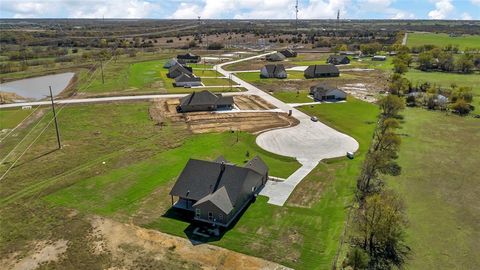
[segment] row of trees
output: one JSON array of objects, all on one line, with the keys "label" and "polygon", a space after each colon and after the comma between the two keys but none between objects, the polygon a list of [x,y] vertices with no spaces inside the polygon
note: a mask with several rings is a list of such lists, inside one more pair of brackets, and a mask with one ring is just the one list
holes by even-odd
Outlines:
[{"label": "row of trees", "polygon": [[437,48],[436,48],[429,51],[423,52],[418,55],[417,63],[420,70],[425,71],[438,70],[448,72],[452,72],[469,73],[473,71],[475,67],[480,69],[480,54],[475,54],[477,55],[466,53],[454,58],[453,52],[443,51]]},{"label": "row of trees", "polygon": [[396,131],[400,126],[400,113],[405,106],[402,98],[394,95],[389,95],[379,100],[379,106],[381,110],[377,127],[374,133],[373,140],[362,167],[361,173],[357,181],[357,191],[356,196],[359,206],[353,210],[353,229],[350,240],[351,246],[344,264],[355,269],[390,269],[395,266],[400,267],[404,262],[410,251],[409,247],[405,244],[404,233],[407,223],[404,204],[401,198],[394,191],[386,189],[382,177],[386,175],[400,175],[401,167],[396,163],[397,155],[401,140]]}]

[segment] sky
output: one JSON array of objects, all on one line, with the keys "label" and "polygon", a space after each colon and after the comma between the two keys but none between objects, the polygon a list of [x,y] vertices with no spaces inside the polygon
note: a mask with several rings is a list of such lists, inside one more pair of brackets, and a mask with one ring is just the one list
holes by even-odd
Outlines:
[{"label": "sky", "polygon": [[[144,18],[171,19],[195,19],[199,16],[206,19],[295,19],[295,0],[82,0],[0,0],[0,18]],[[334,19],[338,9],[343,19],[429,19],[440,20],[444,19],[453,20],[480,20],[480,0],[299,0],[299,19]]]}]

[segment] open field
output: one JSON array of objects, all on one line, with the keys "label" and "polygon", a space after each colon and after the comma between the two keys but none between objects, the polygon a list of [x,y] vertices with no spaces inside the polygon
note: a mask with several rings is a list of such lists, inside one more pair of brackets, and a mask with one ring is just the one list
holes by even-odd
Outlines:
[{"label": "open field", "polygon": [[478,198],[480,191],[480,177],[478,173],[478,162],[480,154],[476,146],[480,145],[480,121],[471,117],[462,117],[418,109],[407,109],[404,113],[405,119],[400,132],[405,135],[402,139],[402,143],[399,154],[399,163],[402,167],[402,174],[394,179],[389,178],[388,183],[402,195],[406,202],[408,216],[410,225],[407,231],[407,242],[413,250],[413,256],[406,266],[409,269],[476,269],[480,264],[480,260],[475,251],[480,249],[480,202]]},{"label": "open field", "polygon": [[[285,206],[279,207],[267,204],[267,198],[259,197],[242,216],[237,224],[221,238],[212,240],[214,244],[244,253],[262,257],[298,269],[330,269],[332,261],[339,244],[339,240],[347,212],[347,208],[351,201],[355,185],[355,179],[361,164],[362,157],[368,147],[376,118],[377,110],[375,106],[364,102],[353,100],[349,103],[317,105],[313,108],[305,108],[306,112],[320,117],[330,125],[353,136],[359,141],[361,146],[356,159],[350,160],[343,158],[321,162],[317,168],[298,186]],[[187,222],[177,219],[172,213],[149,223],[145,227],[156,229],[184,237],[190,229]],[[269,252],[274,246],[276,252]],[[349,121],[344,121],[344,117],[349,117]]]},{"label": "open field", "polygon": [[[11,129],[15,127],[27,117],[32,111],[33,110],[23,110],[20,108],[16,108],[12,109],[6,109],[0,110],[0,130],[5,129]],[[0,134],[0,138],[2,137]]]},{"label": "open field", "polygon": [[297,92],[289,91],[277,91],[272,93],[273,96],[282,101],[286,103],[305,103],[312,102],[314,101],[309,94],[309,91],[305,90],[301,90]]},{"label": "open field", "polygon": [[451,84],[455,84],[458,86],[463,86],[472,87],[473,92],[476,96],[480,96],[480,73],[464,74],[451,73],[441,72],[425,72],[418,70],[414,69],[410,69],[405,75],[406,78],[410,80],[413,84],[427,82],[446,88],[450,88]]},{"label": "open field", "polygon": [[430,45],[435,45],[441,47],[445,46],[450,44],[459,46],[460,50],[464,50],[466,48],[480,48],[480,35],[463,35],[459,37],[451,37],[447,34],[441,33],[435,34],[437,33],[409,33],[408,36],[407,45],[410,47],[420,46],[429,44]]},{"label": "open field", "polygon": [[[235,134],[230,133],[191,135],[181,126],[168,123],[164,126],[157,126],[148,117],[148,103],[114,104],[104,104],[66,107],[60,114],[59,119],[65,146],[63,150],[45,154],[54,144],[53,132],[41,140],[34,150],[6,179],[8,186],[2,187],[2,215],[10,217],[16,208],[6,207],[28,200],[37,213],[49,213],[50,219],[37,219],[28,225],[23,223],[23,219],[9,218],[4,228],[19,227],[8,234],[10,241],[22,237],[22,241],[15,240],[15,245],[7,245],[9,250],[2,250],[2,254],[26,248],[35,235],[49,239],[56,238],[46,233],[51,226],[57,226],[67,213],[54,205],[81,210],[79,214],[65,224],[82,224],[89,230],[82,216],[99,213],[122,222],[131,221],[138,225],[186,237],[184,230],[189,224],[169,216],[170,199],[167,195],[171,185],[188,158],[213,158],[221,154],[236,163],[244,162],[247,149],[251,155],[260,154],[270,167],[270,174],[285,178],[299,166],[293,159],[280,157],[263,151],[256,146],[254,136],[244,133]],[[358,171],[362,152],[370,137],[376,112],[376,106],[357,101],[340,104],[326,104],[306,109],[319,116],[325,116],[328,123],[345,132],[350,131],[361,144],[359,158],[354,160],[341,159],[323,162],[297,189],[286,207],[276,207],[266,203],[267,199],[262,197],[252,204],[236,225],[219,240],[211,243],[233,250],[271,260],[300,269],[329,269],[338,245],[348,205],[354,190],[355,175]],[[67,257],[71,258],[78,248],[84,248],[88,243],[80,231],[74,240],[77,245],[68,251]],[[88,263],[95,264],[102,262],[108,265],[108,258],[90,257]],[[70,240],[72,235],[62,232],[57,234]],[[276,252],[267,252],[273,245],[278,248]],[[89,253],[84,251],[79,258],[85,258]],[[348,116],[348,108],[352,108],[352,114]],[[342,120],[347,114],[349,122]],[[96,122],[89,121],[95,115]],[[117,121],[110,121],[113,116]],[[43,198],[49,203],[45,205]],[[74,155],[75,159],[67,158]]]},{"label": "open field", "polygon": [[[259,149],[254,142],[255,137],[246,133],[231,133],[192,135],[182,125],[170,124],[159,126],[150,120],[148,112],[150,103],[140,102],[68,106],[59,111],[59,122],[64,148],[59,151],[54,151],[55,143],[54,131],[52,125],[33,147],[8,174],[1,187],[0,213],[2,217],[0,229],[0,258],[24,257],[42,240],[52,240],[66,239],[72,245],[64,255],[67,260],[59,262],[60,267],[69,260],[76,265],[79,260],[87,269],[104,268],[112,263],[112,259],[105,255],[92,254],[89,246],[94,244],[90,235],[91,227],[88,217],[88,213],[101,213],[124,222],[131,218],[158,218],[169,206],[169,196],[159,195],[159,191],[167,191],[189,157],[212,158],[222,154],[235,163],[243,163],[247,149],[252,156],[258,154],[271,166],[271,173],[283,177],[289,176],[299,165],[294,159],[277,156]],[[57,207],[58,203],[85,211],[79,212]],[[2,147],[17,142],[9,138],[1,143]],[[54,205],[41,200],[44,195]],[[97,183],[95,188],[87,183]],[[3,172],[6,168],[6,164],[0,168]],[[175,265],[176,260],[170,258]]]}]

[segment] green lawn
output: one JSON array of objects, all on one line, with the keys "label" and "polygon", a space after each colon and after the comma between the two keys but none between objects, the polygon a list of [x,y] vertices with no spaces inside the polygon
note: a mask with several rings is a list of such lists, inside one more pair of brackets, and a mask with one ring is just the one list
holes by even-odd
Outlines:
[{"label": "green lawn", "polygon": [[375,69],[387,72],[391,72],[393,68],[393,64],[392,62],[394,58],[394,56],[387,56],[387,60],[385,61],[372,61],[370,57],[358,59],[359,60],[353,59],[351,59],[351,64],[347,66],[343,67],[339,68],[341,69],[344,68],[348,69],[349,68],[364,68]]},{"label": "green lawn", "polygon": [[287,71],[288,76],[287,79],[266,78],[261,78],[260,76],[260,72],[250,72],[236,73],[235,75],[243,80],[247,81],[248,82],[278,82],[283,80],[298,79],[305,79],[304,74],[304,72],[300,71]]},{"label": "green lawn", "polygon": [[465,35],[458,37],[451,37],[447,34],[441,33],[436,34],[434,33],[409,33],[408,35],[407,46],[412,47],[426,45],[435,45],[441,47],[451,44],[454,45],[458,45],[461,50],[463,50],[466,48],[480,48],[480,35]]},{"label": "green lawn", "polygon": [[282,101],[286,103],[306,103],[315,101],[309,96],[309,91],[305,90],[301,90],[297,93],[292,91],[279,91],[273,92],[273,96]]},{"label": "green lawn", "polygon": [[399,133],[406,134],[402,139],[398,162],[402,167],[402,174],[394,178],[388,177],[388,184],[400,192],[406,202],[409,225],[407,233],[407,242],[413,250],[412,258],[407,265],[407,269],[476,269],[480,263],[480,258],[475,250],[480,250],[480,176],[478,168],[480,153],[477,146],[480,145],[480,129],[479,120],[471,117],[463,117],[419,109],[408,109],[404,112],[405,120]]},{"label": "green lawn", "polygon": [[418,70],[414,69],[410,69],[404,76],[411,81],[414,85],[417,83],[429,82],[445,88],[450,88],[451,84],[455,84],[458,86],[465,86],[472,87],[473,91],[476,96],[480,96],[480,73],[464,74],[451,73],[439,72],[425,72]]},{"label": "green lawn", "polygon": [[[330,269],[334,257],[337,250],[347,211],[347,207],[351,202],[352,196],[355,189],[355,180],[365,152],[369,144],[377,113],[376,106],[352,99],[350,103],[318,105],[313,108],[306,107],[301,109],[311,114],[319,116],[321,120],[344,132],[349,132],[362,144],[357,158],[353,160],[342,158],[323,162],[309,175],[300,184],[289,199],[286,206],[278,207],[267,204],[267,198],[261,197],[252,204],[236,225],[214,244],[244,253],[269,259],[297,269]],[[184,237],[188,223],[176,219],[165,217],[161,217],[145,226]],[[276,252],[270,252],[274,246]]]},{"label": "green lawn", "polygon": [[164,185],[171,185],[173,180],[179,175],[189,158],[194,158],[212,160],[221,155],[230,161],[241,165],[246,160],[245,154],[248,150],[252,156],[258,154],[270,166],[270,174],[286,177],[295,171],[299,166],[295,160],[274,155],[261,150],[255,143],[255,137],[245,133],[241,134],[239,142],[236,144],[236,135],[231,133],[195,135],[184,141],[181,146],[158,154],[148,160],[126,167],[110,171],[102,175],[82,180],[74,185],[48,196],[47,200],[66,206],[105,215],[112,215],[121,212],[130,214],[137,210],[142,201],[146,199],[158,187]]},{"label": "green lawn", "polygon": [[[189,157],[212,159],[221,154],[231,161],[242,164],[247,150],[253,155],[258,154],[268,163],[272,176],[287,177],[300,165],[293,159],[278,156],[261,150],[255,143],[255,136],[241,132],[237,143],[235,133],[189,135],[182,127],[175,125],[157,126],[148,118],[148,103],[77,105],[67,107],[58,115],[65,146],[63,150],[43,155],[54,146],[53,129],[39,141],[20,166],[13,170],[0,190],[2,197],[0,205],[21,201],[26,198],[35,201],[47,202],[51,206],[58,205],[81,210],[82,214],[94,213],[142,226],[184,237],[189,223],[164,216],[170,206],[169,188]],[[336,253],[348,209],[355,187],[355,179],[373,130],[377,112],[376,106],[352,99],[348,103],[328,104],[300,108],[308,113],[317,116],[331,126],[352,135],[359,141],[361,146],[356,159],[352,160],[341,158],[322,162],[296,189],[284,208],[267,204],[267,198],[261,197],[251,205],[235,226],[219,240],[212,243],[229,249],[278,262],[297,269],[329,269]],[[9,224],[9,228],[24,224]],[[20,238],[10,234],[13,240]],[[22,233],[22,239],[29,239]]]},{"label": "green lawn", "polygon": [[19,108],[15,108],[11,109],[0,109],[0,130],[5,129],[11,129],[15,127],[29,115],[33,110],[23,110]]}]

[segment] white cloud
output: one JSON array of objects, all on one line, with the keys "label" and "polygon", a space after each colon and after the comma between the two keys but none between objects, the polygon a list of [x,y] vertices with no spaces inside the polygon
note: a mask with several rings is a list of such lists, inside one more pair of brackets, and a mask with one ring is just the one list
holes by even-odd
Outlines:
[{"label": "white cloud", "polygon": [[480,0],[470,0],[470,1],[472,4],[480,6]]},{"label": "white cloud", "polygon": [[399,10],[392,10],[392,14],[390,18],[391,19],[403,20],[404,19],[415,19],[415,15],[412,13],[407,12]]},{"label": "white cloud", "polygon": [[340,9],[341,17],[345,18],[348,13],[347,8],[351,3],[351,0],[310,0],[306,7],[300,8],[299,13],[300,18],[305,19],[332,19],[336,18],[338,9],[339,11]]},{"label": "white cloud", "polygon": [[78,1],[64,0],[46,1],[12,0],[2,0],[2,9],[13,14],[14,17],[19,18],[54,17],[58,17],[81,18],[144,18],[149,16],[154,12],[159,10],[160,6],[158,3],[154,3],[144,0],[131,0],[119,2],[115,0],[98,0]]},{"label": "white cloud", "polygon": [[452,3],[452,0],[434,0],[435,4],[435,9],[429,12],[428,15],[430,19],[435,19],[437,20],[446,19],[450,13],[454,10],[454,7]]},{"label": "white cloud", "polygon": [[473,19],[471,15],[469,13],[465,12],[464,12],[461,17],[462,20],[471,20]]}]

